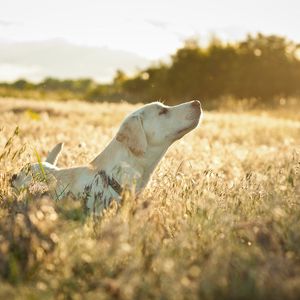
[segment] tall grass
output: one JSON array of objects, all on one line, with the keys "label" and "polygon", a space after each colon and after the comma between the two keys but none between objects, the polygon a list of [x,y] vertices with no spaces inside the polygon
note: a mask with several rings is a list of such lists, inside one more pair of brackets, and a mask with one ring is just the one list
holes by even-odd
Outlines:
[{"label": "tall grass", "polygon": [[[83,214],[80,203],[71,199],[55,202],[35,191],[19,196],[13,193],[9,186],[10,175],[28,162],[35,161],[34,148],[42,158],[57,142],[65,142],[65,148],[60,161],[60,166],[71,166],[88,162],[102,149],[116,131],[124,115],[137,107],[129,104],[100,104],[39,102],[1,99],[0,164],[0,298],[15,299],[242,299],[300,299],[300,118],[296,111],[282,113],[276,112],[206,113],[200,127],[173,145],[158,167],[148,188],[138,198],[126,193],[121,206],[112,205],[100,220],[93,220]],[[14,132],[17,125],[20,132]]]}]

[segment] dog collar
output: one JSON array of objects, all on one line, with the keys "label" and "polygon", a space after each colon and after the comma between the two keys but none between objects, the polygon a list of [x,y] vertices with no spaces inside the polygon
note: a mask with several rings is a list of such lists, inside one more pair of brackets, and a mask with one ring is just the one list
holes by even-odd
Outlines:
[{"label": "dog collar", "polygon": [[123,190],[121,186],[118,182],[117,180],[112,177],[109,177],[104,170],[101,170],[99,173],[99,174],[105,183],[109,186],[119,195],[121,195]]}]

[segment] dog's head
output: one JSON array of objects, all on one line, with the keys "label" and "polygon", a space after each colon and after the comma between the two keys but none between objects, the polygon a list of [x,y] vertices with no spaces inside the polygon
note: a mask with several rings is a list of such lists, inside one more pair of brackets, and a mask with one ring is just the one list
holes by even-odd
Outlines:
[{"label": "dog's head", "polygon": [[46,162],[40,163],[28,164],[24,167],[16,174],[12,175],[11,180],[11,186],[16,189],[20,190],[29,186],[30,183],[34,180],[38,180],[38,181],[44,176],[48,169],[52,169],[55,168],[59,155],[60,154],[63,147],[63,143],[59,143],[50,151],[47,157]]},{"label": "dog's head", "polygon": [[126,118],[122,124],[116,136],[116,140],[127,146],[132,153],[137,156],[142,156],[149,147],[161,147],[165,148],[171,145],[175,141],[179,139],[196,127],[197,127],[202,113],[200,101],[192,101],[175,106],[167,106],[158,102],[148,104],[133,113]]}]

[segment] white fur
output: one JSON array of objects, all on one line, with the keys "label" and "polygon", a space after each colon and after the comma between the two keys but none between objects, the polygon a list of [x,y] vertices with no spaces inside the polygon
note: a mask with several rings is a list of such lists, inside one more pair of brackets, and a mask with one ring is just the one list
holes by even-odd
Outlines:
[{"label": "white fur", "polygon": [[[43,168],[43,172],[54,177],[56,181],[55,188],[55,194],[59,199],[66,195],[71,194],[77,198],[81,198],[85,201],[88,211],[98,214],[107,207],[112,199],[120,200],[120,196],[116,189],[110,184],[108,179],[115,180],[121,187],[133,188],[136,193],[141,192],[148,182],[150,177],[158,163],[172,143],[179,139],[198,125],[201,114],[201,106],[199,101],[193,101],[170,107],[157,102],[148,104],[127,116],[121,125],[116,135],[101,153],[90,163],[86,166],[72,168],[58,169],[55,165],[57,158],[62,147],[58,145],[52,150],[48,156],[48,162],[42,163]],[[33,176],[41,172],[41,168],[39,164],[35,164],[31,166],[31,175],[24,176],[24,171],[21,171],[19,175],[12,180],[12,185],[17,188],[23,187],[28,185]]]}]

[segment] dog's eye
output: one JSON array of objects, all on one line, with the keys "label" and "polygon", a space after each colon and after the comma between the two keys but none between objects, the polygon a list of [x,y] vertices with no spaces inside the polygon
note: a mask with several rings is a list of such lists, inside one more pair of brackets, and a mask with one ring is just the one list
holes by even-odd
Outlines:
[{"label": "dog's eye", "polygon": [[168,109],[166,108],[162,108],[159,113],[159,115],[167,114],[168,113]]}]

